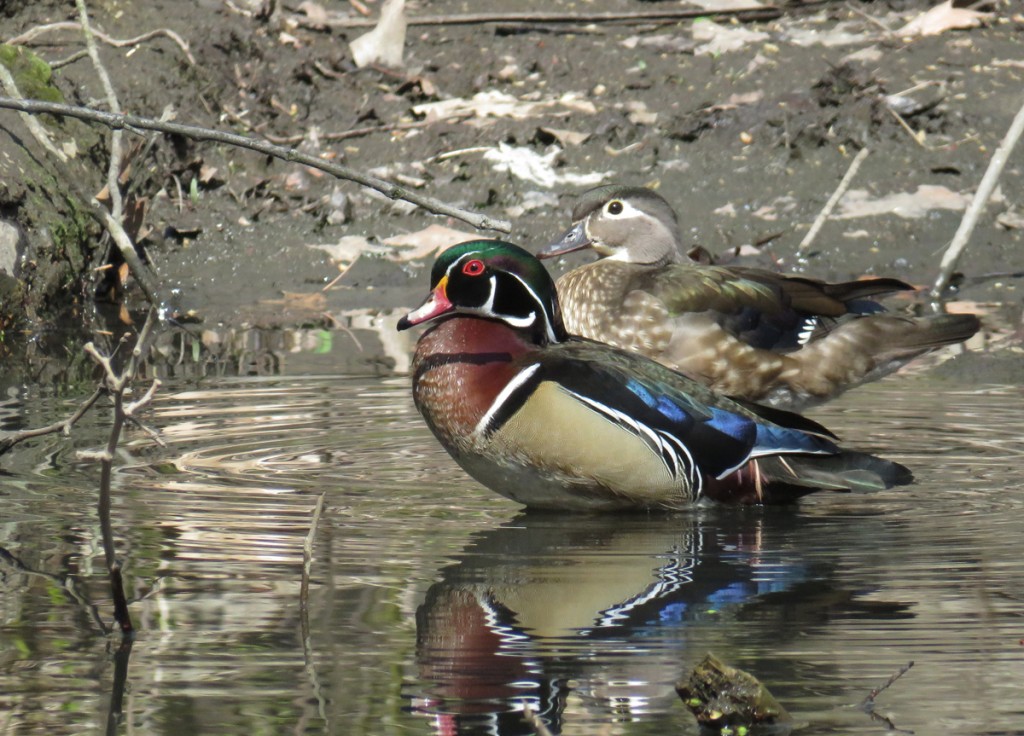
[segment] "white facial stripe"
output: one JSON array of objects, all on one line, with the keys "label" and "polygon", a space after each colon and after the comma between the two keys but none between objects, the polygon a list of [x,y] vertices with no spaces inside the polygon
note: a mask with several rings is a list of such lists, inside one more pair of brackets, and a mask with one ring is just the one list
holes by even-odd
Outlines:
[{"label": "white facial stripe", "polygon": [[[549,342],[554,343],[558,342],[553,326],[548,318],[545,306],[537,293],[524,280],[514,273],[506,272],[518,281],[530,295],[538,307],[537,311],[532,311],[525,316],[519,317],[496,313],[494,309],[497,287],[497,278],[492,275],[490,279],[490,293],[486,302],[479,308],[469,309],[463,308],[462,311],[487,317],[496,317],[515,327],[522,328],[531,327],[536,321],[538,312],[543,315],[546,334]],[[479,251],[473,251],[465,254],[450,265],[446,272],[446,276],[450,277],[454,269],[468,259],[481,256]]]},{"label": "white facial stripe", "polygon": [[622,212],[613,215],[607,211],[607,204],[590,215],[585,222],[585,227],[588,239],[604,247],[598,251],[604,255],[607,260],[632,263],[630,249],[625,244],[613,245],[604,242],[591,236],[589,224],[592,218],[600,218],[606,221],[637,220],[650,219],[651,215],[632,205],[628,200],[620,199],[614,199],[622,205]]},{"label": "white facial stripe", "polygon": [[474,430],[474,435],[482,436],[495,416],[516,390],[532,377],[540,367],[539,362],[522,369],[502,390],[477,424]]},{"label": "white facial stripe", "polygon": [[[546,305],[542,301],[537,293],[532,289],[528,283],[515,274],[508,274],[517,279],[524,288],[530,295],[537,306],[539,313],[543,315],[546,334],[549,342],[554,343],[558,342],[553,326],[547,315]],[[525,324],[519,325],[507,318],[510,323],[519,326],[530,326],[535,320],[537,314],[531,311],[529,319]]]},{"label": "white facial stripe", "polygon": [[470,258],[479,257],[480,255],[479,251],[472,251],[465,254],[450,265],[446,272],[446,276],[450,277],[454,269],[465,261]]},{"label": "white facial stripe", "polygon": [[600,212],[607,217],[617,220],[639,218],[648,218],[651,216],[632,205],[629,201],[622,199],[616,199],[622,206],[622,211],[617,214],[612,214],[607,212],[607,204]]}]

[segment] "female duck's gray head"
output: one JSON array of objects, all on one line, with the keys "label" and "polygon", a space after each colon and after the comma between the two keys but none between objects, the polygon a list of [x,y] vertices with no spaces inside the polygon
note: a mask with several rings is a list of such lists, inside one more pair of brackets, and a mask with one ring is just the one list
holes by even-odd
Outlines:
[{"label": "female duck's gray head", "polygon": [[590,247],[602,257],[625,262],[649,265],[661,265],[686,261],[680,250],[681,239],[677,215],[666,200],[652,190],[640,187],[610,185],[589,190],[578,199],[572,212],[573,226],[556,241],[542,249],[538,254],[538,258],[547,258]]}]

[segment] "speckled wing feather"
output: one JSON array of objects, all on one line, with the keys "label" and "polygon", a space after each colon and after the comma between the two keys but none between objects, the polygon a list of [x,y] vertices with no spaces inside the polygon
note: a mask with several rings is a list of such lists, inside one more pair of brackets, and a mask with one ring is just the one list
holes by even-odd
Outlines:
[{"label": "speckled wing feather", "polygon": [[664,303],[670,314],[709,313],[721,328],[746,344],[760,349],[780,351],[796,350],[810,338],[824,336],[844,315],[882,310],[867,297],[913,288],[897,279],[878,279],[830,284],[800,277],[788,277],[756,269],[735,269],[709,266],[662,269],[636,278],[637,286],[657,297]]}]

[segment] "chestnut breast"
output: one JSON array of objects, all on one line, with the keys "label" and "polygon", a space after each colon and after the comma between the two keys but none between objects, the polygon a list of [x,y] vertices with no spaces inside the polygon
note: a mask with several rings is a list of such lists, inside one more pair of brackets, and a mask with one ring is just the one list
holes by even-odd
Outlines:
[{"label": "chestnut breast", "polygon": [[521,369],[524,359],[537,348],[524,340],[519,333],[501,322],[466,316],[456,316],[438,323],[422,335],[418,341],[412,365],[414,402],[431,428],[443,443],[464,449],[477,424],[502,390]]}]

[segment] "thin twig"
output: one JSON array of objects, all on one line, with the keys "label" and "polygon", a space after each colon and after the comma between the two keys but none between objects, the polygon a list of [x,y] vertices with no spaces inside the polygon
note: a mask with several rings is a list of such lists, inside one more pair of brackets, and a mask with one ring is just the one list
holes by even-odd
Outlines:
[{"label": "thin twig", "polygon": [[899,124],[911,137],[917,144],[923,148],[928,149],[924,142],[922,134],[912,128],[902,115],[887,105],[886,108]]},{"label": "thin twig", "polygon": [[303,572],[300,587],[300,605],[308,610],[308,597],[309,583],[311,572],[313,547],[318,526],[324,505],[326,495],[322,493],[318,498],[312,517],[310,529],[304,541],[303,550]]},{"label": "thin twig", "polygon": [[28,439],[54,433],[61,432],[68,436],[71,429],[88,411],[105,391],[104,386],[99,386],[88,399],[80,405],[72,415],[65,419],[44,427],[33,429],[23,430],[0,440],[0,456],[12,447]]},{"label": "thin twig", "polygon": [[311,629],[309,622],[308,590],[311,573],[313,547],[317,533],[318,526],[324,505],[326,494],[321,493],[315,506],[309,530],[303,544],[303,572],[300,587],[300,623],[305,665],[305,669],[318,705],[318,714],[325,725],[327,733],[331,732],[323,687],[318,676],[313,651]]},{"label": "thin twig", "polygon": [[[108,73],[100,58],[96,40],[89,19],[85,0],[76,0],[82,30],[86,43],[87,50],[106,94],[108,105],[113,113],[122,113],[118,98]],[[119,182],[120,167],[122,160],[122,146],[123,130],[113,129],[111,133],[110,154],[108,165],[107,186],[111,204],[111,214],[114,220],[123,222],[123,202]]]},{"label": "thin twig", "polygon": [[937,301],[941,299],[949,283],[957,263],[966,245],[1010,155],[1024,131],[1024,104],[1018,111],[1007,132],[993,156],[977,190],[940,264],[938,277],[929,294],[930,298]]},{"label": "thin twig", "polygon": [[890,731],[907,734],[913,734],[913,731],[898,728],[890,718],[875,711],[875,700],[877,696],[886,690],[914,666],[914,662],[910,661],[909,663],[892,674],[886,682],[879,687],[872,690],[860,704],[860,708],[870,716],[873,721],[881,722]]},{"label": "thin twig", "polygon": [[[421,121],[369,126],[337,132],[323,133],[319,135],[319,140],[327,142],[335,142],[363,136],[381,132],[389,132],[409,130],[427,127],[439,121],[435,120],[423,120]],[[264,133],[265,138],[275,144],[288,145],[300,143],[308,137],[306,133],[287,136],[274,136],[270,134]],[[461,119],[467,115],[459,115],[443,119],[447,121]]]},{"label": "thin twig", "polygon": [[76,106],[32,100],[23,100],[0,97],[0,107],[32,113],[45,113],[64,115],[102,124],[112,128],[157,130],[198,140],[212,141],[256,151],[279,159],[302,164],[375,190],[389,198],[405,200],[434,213],[453,217],[481,229],[490,229],[506,233],[511,231],[511,224],[506,221],[471,212],[419,194],[407,188],[295,150],[239,135],[197,126],[181,124],[133,115],[112,113]]},{"label": "thin twig", "polygon": [[[157,322],[157,310],[155,306],[151,306],[145,322],[137,337],[130,357],[122,372],[118,374],[113,370],[111,358],[101,354],[92,342],[85,344],[84,349],[103,369],[105,387],[112,397],[114,406],[111,428],[106,447],[97,455],[101,466],[100,488],[98,509],[105,559],[110,579],[115,618],[124,637],[132,636],[134,631],[124,590],[121,564],[116,555],[111,517],[111,494],[113,461],[127,415],[124,402],[125,393],[136,374],[139,363],[148,348],[149,337]],[[145,396],[135,404],[147,402],[156,387],[151,387]]]},{"label": "thin twig", "polygon": [[873,705],[877,696],[889,688],[895,682],[910,670],[914,665],[914,661],[910,661],[908,664],[902,667],[892,674],[884,684],[879,687],[872,690],[870,692],[861,703],[861,708],[870,709]]},{"label": "thin twig", "polygon": [[798,247],[798,253],[803,254],[809,247],[834,208],[851,183],[861,165],[869,153],[869,148],[863,148],[857,153],[840,183],[817,217]]},{"label": "thin twig", "polygon": [[[190,51],[189,45],[173,30],[163,28],[150,31],[130,39],[116,39],[99,31],[93,29],[93,33],[99,40],[113,47],[119,47],[134,46],[157,36],[163,35],[171,39],[180,48],[191,65],[195,66],[196,62]],[[25,45],[39,36],[51,31],[68,30],[80,30],[81,26],[78,22],[70,21],[66,21],[37,26],[16,37],[5,42],[9,45]]]},{"label": "thin twig", "polygon": [[[599,23],[644,23],[657,20],[683,20],[700,17],[732,17],[743,16],[753,19],[766,20],[778,17],[782,13],[777,7],[760,5],[736,8],[713,12],[700,9],[669,9],[661,10],[594,13],[576,12],[522,12],[411,16],[407,18],[407,25],[459,25],[527,22],[537,24],[569,23],[574,24]],[[343,17],[329,19],[323,24],[332,28],[349,28],[372,27],[378,23],[376,18],[364,18]],[[294,17],[301,24],[301,16]]]}]

